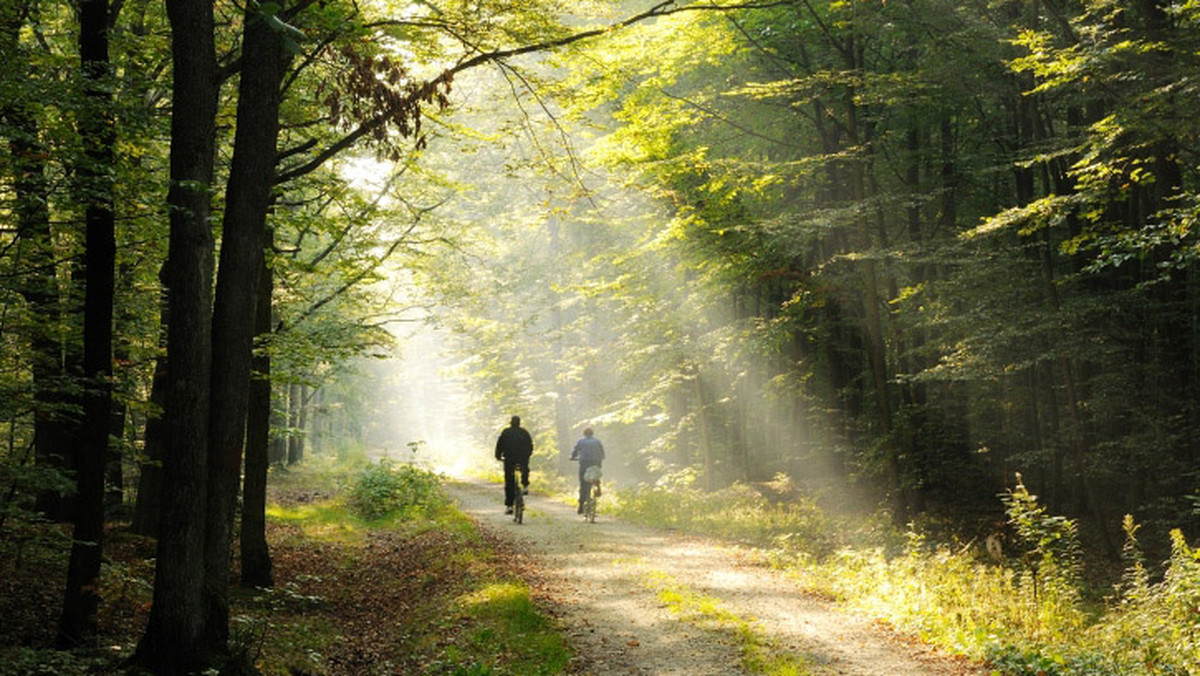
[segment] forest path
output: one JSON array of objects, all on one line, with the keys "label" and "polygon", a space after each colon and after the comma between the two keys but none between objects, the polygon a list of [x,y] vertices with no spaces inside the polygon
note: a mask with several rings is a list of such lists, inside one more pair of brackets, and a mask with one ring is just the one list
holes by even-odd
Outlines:
[{"label": "forest path", "polygon": [[[733,626],[746,623],[777,652],[799,657],[812,675],[893,676],[952,676],[986,674],[986,669],[944,656],[917,642],[901,640],[860,616],[835,609],[805,592],[776,571],[753,561],[750,552],[709,540],[628,524],[603,514],[603,498],[596,524],[585,524],[573,508],[534,493],[528,496],[525,524],[519,526],[503,513],[501,485],[457,479],[447,486],[452,497],[480,526],[514,543],[526,555],[535,593],[559,619],[577,656],[569,673],[589,675],[720,676],[743,674],[744,643]],[[705,601],[709,618],[716,612],[739,619],[720,624],[690,621],[659,598],[659,590],[679,591],[688,599]]]}]

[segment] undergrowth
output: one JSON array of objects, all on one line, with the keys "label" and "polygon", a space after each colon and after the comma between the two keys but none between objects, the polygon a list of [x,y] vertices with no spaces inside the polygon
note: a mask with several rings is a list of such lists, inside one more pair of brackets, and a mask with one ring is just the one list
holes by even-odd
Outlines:
[{"label": "undergrowth", "polygon": [[396,464],[386,459],[374,464],[369,464],[356,472],[346,495],[347,506],[358,517],[368,520],[377,520],[392,516],[410,518],[430,509],[441,507],[445,501],[440,489],[440,478],[431,471],[409,464]]},{"label": "undergrowth", "polygon": [[1075,521],[1049,513],[1018,479],[1017,487],[1002,497],[1011,529],[1016,535],[1015,552],[996,562],[972,546],[933,542],[913,527],[907,533],[887,532],[876,520],[854,524],[829,517],[812,502],[772,503],[742,485],[711,494],[686,488],[621,490],[609,508],[634,521],[736,539],[762,547],[779,566],[809,589],[859,609],[948,650],[991,665],[995,673],[1016,676],[1176,676],[1200,673],[1200,552],[1190,547],[1179,530],[1173,533],[1173,550],[1159,582],[1145,567],[1132,518],[1126,518],[1126,573],[1120,585],[1104,594],[1086,588],[1083,557]]},{"label": "undergrowth", "polygon": [[285,527],[281,539],[292,562],[309,561],[317,551],[337,558],[318,567],[302,565],[304,572],[271,591],[258,591],[241,620],[241,634],[264,674],[416,673],[451,676],[549,675],[563,672],[570,656],[555,626],[534,606],[528,586],[511,574],[497,543],[486,540],[466,516],[452,507],[441,492],[439,476],[416,467],[385,462],[359,465],[336,479],[337,490],[327,493],[328,474],[293,472],[276,487],[283,493],[320,496],[297,504],[272,504],[268,512],[273,522]]},{"label": "undergrowth", "polygon": [[[275,586],[271,589],[234,589],[231,599],[231,659],[225,674],[340,676],[373,673],[417,673],[435,676],[549,675],[564,672],[570,656],[558,631],[533,603],[528,586],[512,572],[510,553],[486,537],[442,495],[438,476],[413,466],[371,461],[364,453],[344,453],[339,457],[313,456],[296,468],[273,467],[269,481],[268,538],[274,563]],[[100,583],[102,642],[96,650],[71,652],[50,650],[54,614],[68,550],[53,528],[27,519],[29,537],[15,544],[10,538],[0,544],[0,600],[7,600],[0,621],[0,676],[120,674],[141,633],[152,597],[154,541],[117,530],[106,537],[106,561]]]}]

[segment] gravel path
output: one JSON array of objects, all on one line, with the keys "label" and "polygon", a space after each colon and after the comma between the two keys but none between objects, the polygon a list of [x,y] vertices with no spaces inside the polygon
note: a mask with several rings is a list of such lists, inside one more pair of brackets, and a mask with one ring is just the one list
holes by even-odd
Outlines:
[{"label": "gravel path", "polygon": [[779,573],[754,562],[746,551],[715,542],[621,522],[603,514],[603,500],[596,524],[584,524],[573,508],[532,493],[528,498],[525,523],[519,526],[503,514],[502,487],[491,483],[457,481],[448,487],[462,509],[484,527],[510,540],[529,556],[536,592],[563,624],[577,657],[570,673],[588,675],[721,676],[742,674],[742,648],[733,631],[685,620],[659,599],[659,588],[683,591],[691,598],[717,599],[715,607],[751,623],[757,635],[765,636],[777,648],[802,658],[812,674],[860,676],[962,676],[988,673],[982,668],[943,656],[918,642],[902,640],[863,617],[835,609],[801,590]]}]

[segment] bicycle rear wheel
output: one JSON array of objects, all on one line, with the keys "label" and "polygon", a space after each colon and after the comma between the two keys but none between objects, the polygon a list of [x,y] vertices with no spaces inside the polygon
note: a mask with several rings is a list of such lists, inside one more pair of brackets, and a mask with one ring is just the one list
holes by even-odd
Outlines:
[{"label": "bicycle rear wheel", "polygon": [[514,522],[521,524],[523,523],[524,502],[524,498],[519,489],[514,500]]},{"label": "bicycle rear wheel", "polygon": [[595,523],[597,498],[593,495],[588,500],[584,512],[585,520],[589,523]]}]

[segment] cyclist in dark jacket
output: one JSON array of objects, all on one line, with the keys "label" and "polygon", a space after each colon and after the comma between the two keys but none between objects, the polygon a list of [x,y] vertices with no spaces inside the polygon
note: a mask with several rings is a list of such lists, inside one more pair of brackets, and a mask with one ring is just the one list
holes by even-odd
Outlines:
[{"label": "cyclist in dark jacket", "polygon": [[[512,513],[517,490],[522,490],[527,494],[529,482],[529,462],[533,449],[532,439],[528,431],[520,426],[520,417],[515,415],[511,417],[510,426],[504,429],[497,440],[495,451],[495,458],[504,462],[505,494],[506,513]],[[517,487],[516,474],[519,470],[523,489]]]},{"label": "cyclist in dark jacket", "polygon": [[583,505],[588,498],[588,482],[585,478],[585,474],[588,468],[602,465],[605,455],[603,446],[599,439],[594,437],[594,430],[589,427],[583,430],[583,437],[577,441],[570,456],[570,460],[579,462],[579,505],[577,511],[582,513]]}]

